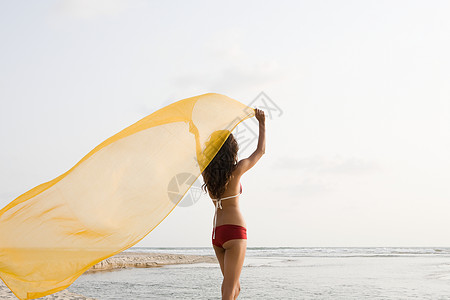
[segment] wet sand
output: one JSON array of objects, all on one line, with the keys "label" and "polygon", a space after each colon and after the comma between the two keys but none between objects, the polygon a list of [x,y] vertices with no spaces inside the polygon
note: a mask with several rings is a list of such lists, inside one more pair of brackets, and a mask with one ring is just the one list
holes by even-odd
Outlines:
[{"label": "wet sand", "polygon": [[[50,295],[43,297],[37,299],[60,300],[95,300],[94,298],[90,298],[77,294],[70,292],[66,289]],[[0,299],[5,300],[15,299],[17,300],[18,299],[3,282],[3,281],[0,280]]]}]

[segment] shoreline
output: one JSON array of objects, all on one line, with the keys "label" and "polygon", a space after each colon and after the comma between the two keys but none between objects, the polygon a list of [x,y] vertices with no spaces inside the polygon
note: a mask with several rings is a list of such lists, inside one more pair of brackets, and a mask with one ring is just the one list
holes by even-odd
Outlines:
[{"label": "shoreline", "polygon": [[[133,252],[129,252],[121,252],[94,265],[81,275],[102,272],[107,272],[130,268],[150,268],[161,267],[165,265],[184,264],[207,263],[218,263],[216,256],[189,255],[177,254],[151,253]],[[37,299],[60,300],[95,300],[94,298],[90,298],[82,295],[70,292],[70,286],[63,290],[47,296],[39,298]],[[9,289],[1,279],[0,281],[0,299],[18,299]]]},{"label": "shoreline", "polygon": [[127,268],[146,268],[161,267],[165,265],[184,264],[207,263],[218,263],[216,256],[189,255],[179,254],[149,253],[135,252],[121,252],[98,263],[93,266],[84,273],[82,274],[105,271],[110,271]]}]

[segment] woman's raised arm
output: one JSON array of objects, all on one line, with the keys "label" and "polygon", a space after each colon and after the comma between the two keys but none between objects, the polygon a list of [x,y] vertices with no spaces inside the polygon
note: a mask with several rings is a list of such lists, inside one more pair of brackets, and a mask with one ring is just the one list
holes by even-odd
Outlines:
[{"label": "woman's raised arm", "polygon": [[259,122],[259,135],[257,148],[249,157],[238,162],[237,167],[237,171],[240,176],[253,167],[259,160],[265,152],[265,116],[263,111],[259,109],[255,108],[255,116]]}]

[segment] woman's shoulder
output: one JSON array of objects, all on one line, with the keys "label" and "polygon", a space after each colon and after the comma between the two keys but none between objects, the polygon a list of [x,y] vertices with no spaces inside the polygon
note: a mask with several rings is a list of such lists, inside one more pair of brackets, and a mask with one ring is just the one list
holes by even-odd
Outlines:
[{"label": "woman's shoulder", "polygon": [[231,180],[234,181],[240,181],[240,179],[242,175],[240,172],[239,168],[237,165],[236,167],[233,171],[230,177]]},{"label": "woman's shoulder", "polygon": [[243,160],[238,161],[236,164],[232,174],[235,176],[240,177],[244,173],[243,170],[243,166],[245,165],[245,161],[244,160],[246,159],[241,159]]}]

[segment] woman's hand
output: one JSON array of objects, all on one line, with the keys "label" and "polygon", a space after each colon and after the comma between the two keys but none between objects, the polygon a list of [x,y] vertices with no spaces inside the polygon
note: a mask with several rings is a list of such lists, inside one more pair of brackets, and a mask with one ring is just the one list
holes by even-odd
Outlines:
[{"label": "woman's hand", "polygon": [[265,118],[264,111],[261,110],[257,108],[255,108],[255,116],[257,120],[258,120],[260,124],[264,124],[265,122]]}]

